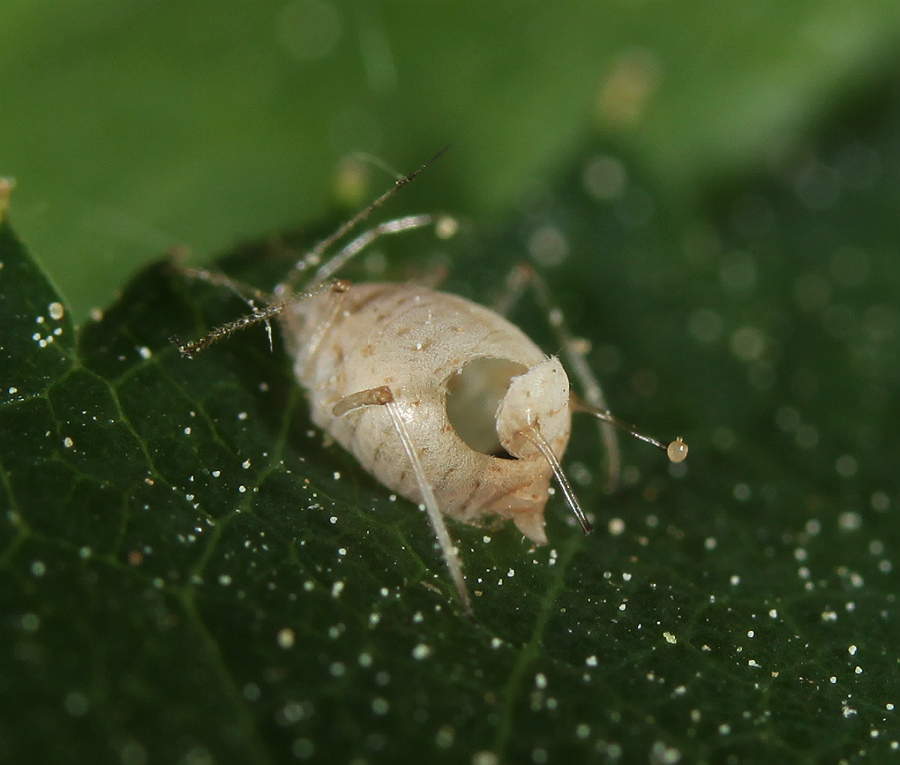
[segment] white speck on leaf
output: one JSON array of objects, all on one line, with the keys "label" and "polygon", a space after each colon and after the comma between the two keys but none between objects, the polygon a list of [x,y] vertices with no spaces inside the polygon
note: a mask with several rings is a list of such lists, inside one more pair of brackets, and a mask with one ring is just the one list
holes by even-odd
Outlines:
[{"label": "white speck on leaf", "polygon": [[293,647],[295,642],[295,633],[293,629],[285,627],[280,630],[277,634],[277,642],[279,647],[283,649],[288,649]]},{"label": "white speck on leaf", "polygon": [[862,519],[859,513],[851,511],[846,511],[841,513],[838,520],[839,526],[842,531],[856,531],[862,526]]},{"label": "white speck on leaf", "polygon": [[417,660],[422,660],[429,657],[433,652],[433,648],[423,643],[420,644],[416,645],[412,651],[412,657]]},{"label": "white speck on leaf", "polygon": [[485,751],[475,752],[471,760],[471,765],[499,765],[499,761],[497,757],[493,752]]}]

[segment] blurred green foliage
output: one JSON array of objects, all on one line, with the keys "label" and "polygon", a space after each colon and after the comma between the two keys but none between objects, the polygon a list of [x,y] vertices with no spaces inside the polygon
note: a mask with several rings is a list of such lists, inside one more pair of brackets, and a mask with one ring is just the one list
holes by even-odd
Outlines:
[{"label": "blurred green foliage", "polygon": [[[426,188],[410,191],[408,205],[470,214],[508,209],[570,153],[580,138],[598,132],[634,158],[670,208],[690,209],[737,171],[753,170],[795,148],[812,124],[896,66],[900,25],[894,0],[759,2],[565,2],[552,4],[427,2],[186,2],[150,4],[134,0],[5,0],[0,9],[0,174],[18,178],[14,215],[18,229],[65,291],[77,318],[106,301],[137,264],[176,244],[188,247],[202,260],[234,242],[319,216],[340,198],[355,206],[368,193],[340,173],[341,160],[356,151],[371,152],[399,168],[408,168],[450,141],[455,147]],[[373,188],[380,189],[385,178],[373,170]]]}]

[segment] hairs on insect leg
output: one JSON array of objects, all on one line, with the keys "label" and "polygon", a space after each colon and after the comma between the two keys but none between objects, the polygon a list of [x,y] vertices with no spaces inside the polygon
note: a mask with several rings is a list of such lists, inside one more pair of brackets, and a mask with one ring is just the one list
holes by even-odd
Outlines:
[{"label": "hairs on insect leg", "polygon": [[262,309],[255,309],[252,313],[243,315],[212,330],[199,339],[190,343],[183,344],[176,335],[169,338],[174,343],[185,358],[191,359],[213,344],[228,337],[237,332],[259,323],[267,323],[291,305],[295,303],[325,292],[344,293],[350,288],[350,283],[345,280],[336,279],[316,285],[300,293],[294,294],[270,304]]},{"label": "hairs on insect leg", "polygon": [[[261,311],[258,304],[270,304],[274,303],[274,298],[255,287],[234,280],[226,274],[205,269],[199,269],[186,266],[179,266],[178,271],[182,274],[199,280],[211,285],[225,288],[246,304],[250,309],[252,314]],[[274,351],[274,340],[271,322],[268,318],[264,320],[270,351]]]}]

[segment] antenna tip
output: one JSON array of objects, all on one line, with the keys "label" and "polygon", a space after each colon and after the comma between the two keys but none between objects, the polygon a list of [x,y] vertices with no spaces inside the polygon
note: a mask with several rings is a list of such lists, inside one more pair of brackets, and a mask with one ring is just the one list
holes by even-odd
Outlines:
[{"label": "antenna tip", "polygon": [[679,463],[685,460],[688,454],[689,448],[687,444],[679,437],[667,445],[666,452],[669,460],[674,463]]}]

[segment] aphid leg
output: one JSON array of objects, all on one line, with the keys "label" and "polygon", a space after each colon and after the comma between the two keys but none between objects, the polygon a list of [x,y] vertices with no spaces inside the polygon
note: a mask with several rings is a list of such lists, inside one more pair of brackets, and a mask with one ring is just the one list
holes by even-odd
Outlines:
[{"label": "aphid leg", "polygon": [[551,446],[536,427],[532,427],[522,432],[525,438],[531,442],[541,453],[550,465],[565,497],[566,501],[580,523],[585,533],[590,533],[593,529],[579,502],[575,493],[564,472],[560,463]]},{"label": "aphid leg", "polygon": [[255,308],[251,313],[243,315],[212,330],[196,341],[184,345],[177,337],[173,336],[169,339],[178,347],[181,354],[187,358],[192,358],[211,345],[241,330],[259,323],[267,323],[273,318],[295,303],[328,291],[340,293],[346,292],[351,284],[343,280],[333,280],[312,287],[300,293],[289,295],[269,304],[262,308]]},{"label": "aphid leg", "polygon": [[[532,289],[536,298],[560,344],[567,366],[579,382],[588,403],[598,410],[605,411],[609,409],[599,381],[587,361],[583,347],[572,335],[565,322],[564,314],[553,299],[547,284],[530,265],[523,263],[513,268],[507,277],[504,292],[494,306],[496,312],[507,315],[528,286]],[[600,436],[605,450],[607,465],[607,490],[612,491],[617,483],[621,465],[621,456],[614,425],[607,421],[598,418]]]},{"label": "aphid leg", "polygon": [[[428,214],[418,214],[386,221],[366,231],[348,244],[335,255],[319,267],[309,284],[315,285],[330,279],[354,257],[379,238],[385,235],[401,233],[434,224],[437,236],[443,240],[455,234],[456,226],[455,220],[447,216],[436,217]],[[282,292],[288,289],[305,270],[318,264],[319,260],[318,255],[309,254],[296,264],[287,281],[277,288],[275,292]],[[441,272],[436,279],[432,277],[427,281],[434,281],[436,286],[446,276],[445,272]]]},{"label": "aphid leg", "polygon": [[351,259],[377,239],[384,235],[400,233],[429,225],[434,221],[433,216],[425,214],[407,216],[400,218],[386,221],[366,231],[348,244],[334,256],[321,265],[310,283],[315,284],[328,280]]},{"label": "aphid leg", "polygon": [[[254,287],[234,280],[223,273],[183,266],[178,266],[178,271],[189,277],[211,285],[227,289],[240,299],[254,312],[259,311],[259,304],[270,304],[274,301],[273,297]],[[270,321],[265,319],[265,324],[270,350],[274,347],[272,330]]]},{"label": "aphid leg", "polygon": [[383,405],[386,409],[414,473],[425,508],[466,615],[474,620],[470,597],[465,583],[458,551],[450,535],[432,488],[412,441],[401,411],[388,385],[353,393],[343,398],[333,407],[332,412],[335,416],[341,416],[360,407],[375,405]]},{"label": "aphid leg", "polygon": [[581,400],[572,393],[571,404],[573,411],[590,414],[599,420],[627,433],[666,452],[670,462],[679,463],[685,460],[688,454],[689,448],[682,438],[678,437],[673,441],[666,443],[640,432],[633,426],[618,418],[607,410],[599,409]]},{"label": "aphid leg", "polygon": [[257,308],[256,303],[267,303],[272,301],[273,297],[254,287],[232,279],[223,273],[210,271],[206,269],[198,269],[192,267],[177,265],[178,272],[184,275],[211,285],[227,289],[253,309]]}]

